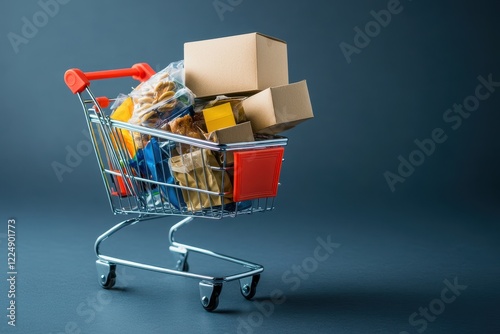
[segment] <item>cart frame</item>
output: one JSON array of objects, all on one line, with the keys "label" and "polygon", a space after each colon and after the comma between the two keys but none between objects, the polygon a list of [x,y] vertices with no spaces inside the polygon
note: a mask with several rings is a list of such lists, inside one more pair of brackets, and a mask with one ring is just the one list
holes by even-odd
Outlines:
[{"label": "cart frame", "polygon": [[[104,113],[111,100],[103,97],[96,98],[90,89],[90,81],[131,76],[140,81],[145,81],[156,72],[146,64],[141,63],[125,69],[84,73],[77,69],[68,70],[65,75],[65,82],[73,93],[77,95],[82,105],[111,208],[114,214],[138,214],[137,217],[125,220],[117,224],[98,237],[95,243],[96,262],[98,281],[103,288],[110,289],[116,284],[116,266],[119,265],[200,280],[199,285],[201,304],[206,311],[213,311],[218,307],[220,294],[224,283],[239,280],[240,291],[244,298],[250,299],[255,295],[260,276],[264,269],[261,265],[176,241],[175,236],[176,232],[195,218],[204,218],[217,219],[258,212],[266,212],[274,209],[274,198],[258,198],[248,203],[233,203],[229,205],[224,202],[228,192],[214,192],[209,189],[190,188],[149,179],[137,174],[126,161],[130,161],[120,131],[125,130],[171,143],[176,143],[179,147],[188,146],[188,152],[192,153],[194,149],[217,152],[224,157],[221,168],[209,167],[224,174],[232,169],[225,163],[228,152],[286,146],[288,138],[275,136],[254,142],[221,145],[211,142],[182,136],[156,129],[148,128],[114,120]],[[160,218],[166,216],[180,216],[185,217],[171,227],[168,235],[169,249],[178,259],[174,269],[146,264],[101,254],[100,249],[102,243],[120,230],[144,221]],[[209,205],[198,210],[171,206],[170,196],[166,202],[162,196],[158,204],[146,203],[142,194],[145,189],[168,187],[176,191],[196,192],[199,196],[208,196]],[[190,252],[196,253],[243,266],[245,271],[225,276],[211,276],[189,271],[188,256]],[[126,195],[122,196],[112,193],[112,181],[121,179]],[[220,198],[220,205],[213,205],[211,198]],[[84,94],[90,98],[85,99]]]}]

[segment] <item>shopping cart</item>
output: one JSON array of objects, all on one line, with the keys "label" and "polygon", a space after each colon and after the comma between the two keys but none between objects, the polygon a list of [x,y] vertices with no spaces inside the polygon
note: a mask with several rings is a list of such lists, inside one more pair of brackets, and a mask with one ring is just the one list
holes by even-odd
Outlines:
[{"label": "shopping cart", "polygon": [[[213,142],[191,138],[156,129],[139,126],[115,120],[107,115],[110,103],[115,100],[96,96],[90,91],[90,81],[131,76],[142,83],[156,73],[148,64],[140,63],[128,69],[123,69],[85,73],[77,69],[71,69],[66,72],[64,79],[71,91],[77,95],[82,105],[111,209],[114,214],[139,214],[134,218],[126,220],[116,225],[97,238],[95,243],[96,261],[99,284],[106,289],[112,288],[116,280],[116,266],[120,265],[163,273],[198,279],[201,303],[205,310],[212,311],[217,308],[223,283],[239,280],[240,291],[247,300],[254,296],[263,267],[257,264],[179,242],[174,237],[177,230],[196,218],[218,219],[273,210],[284,149],[288,138],[275,136],[257,137],[256,141],[222,145]],[[170,228],[168,237],[171,252],[178,257],[176,267],[172,269],[136,262],[100,254],[101,243],[125,227],[164,216],[178,216],[185,217]],[[190,251],[243,266],[245,271],[226,276],[213,276],[191,272],[187,261]],[[132,149],[135,154],[131,157],[129,135],[145,144],[138,148],[134,139]]]}]

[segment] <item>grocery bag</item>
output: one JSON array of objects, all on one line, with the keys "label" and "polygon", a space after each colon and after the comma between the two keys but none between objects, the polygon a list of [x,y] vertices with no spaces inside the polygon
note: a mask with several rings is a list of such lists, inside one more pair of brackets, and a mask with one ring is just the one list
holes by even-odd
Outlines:
[{"label": "grocery bag", "polygon": [[[211,208],[222,205],[222,197],[225,205],[232,202],[232,186],[228,174],[221,170],[217,161],[210,150],[201,149],[197,149],[187,153],[169,159],[170,168],[175,179],[181,186],[185,187],[194,188],[194,190],[182,188],[183,197],[189,210],[194,211]],[[216,192],[220,194],[227,193],[225,196],[203,193],[202,190]]]}]

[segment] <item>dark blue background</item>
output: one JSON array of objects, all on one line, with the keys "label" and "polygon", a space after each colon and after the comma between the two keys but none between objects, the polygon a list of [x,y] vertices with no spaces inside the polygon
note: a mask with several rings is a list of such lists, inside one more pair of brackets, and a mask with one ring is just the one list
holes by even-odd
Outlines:
[{"label": "dark blue background", "polygon": [[[354,44],[355,29],[373,20],[370,12],[386,9],[389,1],[232,1],[231,9],[219,16],[212,1],[68,1],[15,53],[8,33],[22,34],[23,16],[30,21],[41,9],[39,2],[7,0],[0,5],[2,119],[0,130],[3,158],[0,164],[1,260],[6,264],[6,222],[10,216],[18,220],[18,328],[7,328],[4,317],[1,332],[38,333],[63,332],[67,323],[75,322],[82,333],[193,332],[237,333],[240,319],[247,319],[258,308],[237,296],[237,286],[228,285],[221,296],[220,313],[208,314],[198,304],[196,282],[127,269],[136,278],[122,291],[111,291],[113,300],[100,309],[92,320],[77,313],[78,306],[101,291],[96,283],[92,249],[94,238],[124,217],[111,216],[93,154],[82,157],[81,163],[59,181],[52,167],[53,162],[65,163],[68,147],[74,149],[84,140],[85,122],[77,100],[62,82],[65,70],[76,67],[86,71],[126,67],[144,61],[158,70],[183,57],[183,42],[258,31],[287,41],[291,82],[307,79],[315,117],[284,134],[289,137],[276,212],[221,222],[201,221],[186,232],[186,240],[265,264],[266,268],[256,300],[265,301],[276,287],[286,292],[287,300],[252,331],[256,333],[280,332],[365,333],[415,333],[422,327],[409,325],[407,317],[439,296],[446,278],[468,285],[468,289],[425,329],[425,333],[494,333],[500,331],[496,311],[499,294],[496,288],[499,276],[499,151],[500,89],[489,96],[456,131],[442,119],[445,111],[474,93],[480,75],[500,82],[500,30],[498,1],[469,2],[416,0],[401,0],[402,11],[347,63],[339,46],[342,42]],[[175,219],[168,218],[125,234],[114,250],[156,263],[173,263],[165,244],[166,230]],[[434,128],[442,128],[448,137],[393,193],[384,178],[386,170],[397,174],[399,154],[406,158],[417,148],[413,141],[429,138]],[[284,272],[313,254],[317,238],[330,236],[342,246],[294,291],[280,278]],[[114,95],[128,92],[133,82],[129,80],[93,83],[96,95]],[[0,305],[7,305],[6,288],[1,288]]]}]

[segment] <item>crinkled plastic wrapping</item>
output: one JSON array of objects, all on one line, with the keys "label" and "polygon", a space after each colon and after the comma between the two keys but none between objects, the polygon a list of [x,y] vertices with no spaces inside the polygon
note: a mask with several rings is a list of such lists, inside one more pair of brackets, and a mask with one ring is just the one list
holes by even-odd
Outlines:
[{"label": "crinkled plastic wrapping", "polygon": [[[134,109],[132,116],[129,121],[130,123],[153,128],[158,128],[162,129],[168,122],[180,116],[193,113],[194,95],[188,88],[184,86],[184,70],[183,61],[178,61],[171,64],[161,71],[152,76],[150,79],[137,86],[129,95],[133,99]],[[138,136],[133,136],[138,149],[144,147],[144,140]]]},{"label": "crinkled plastic wrapping", "polygon": [[[224,204],[232,203],[232,187],[231,182],[227,173],[211,168],[219,165],[210,150],[200,149],[188,153],[170,158],[169,162],[170,168],[175,179],[181,186],[187,187],[220,193],[229,193],[230,195],[224,196]],[[182,188],[183,197],[189,210],[194,211],[216,207],[222,205],[221,196],[208,194],[193,190],[189,190]]]}]

